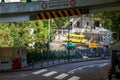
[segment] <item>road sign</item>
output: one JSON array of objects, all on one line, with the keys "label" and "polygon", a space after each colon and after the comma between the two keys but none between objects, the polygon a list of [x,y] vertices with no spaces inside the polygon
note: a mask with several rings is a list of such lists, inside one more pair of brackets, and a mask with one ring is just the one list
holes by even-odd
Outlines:
[{"label": "road sign", "polygon": [[75,6],[76,5],[76,1],[75,0],[71,0],[70,3],[71,6]]},{"label": "road sign", "polygon": [[66,47],[69,48],[74,48],[75,46],[75,44],[71,42],[67,42]]},{"label": "road sign", "polygon": [[42,10],[43,9],[46,9],[47,7],[47,3],[45,2],[44,1],[41,5]]},{"label": "road sign", "polygon": [[71,9],[67,10],[60,10],[56,11],[42,12],[38,13],[37,18],[38,19],[44,19],[53,18],[64,17],[77,15],[81,15],[81,10],[79,9]]}]

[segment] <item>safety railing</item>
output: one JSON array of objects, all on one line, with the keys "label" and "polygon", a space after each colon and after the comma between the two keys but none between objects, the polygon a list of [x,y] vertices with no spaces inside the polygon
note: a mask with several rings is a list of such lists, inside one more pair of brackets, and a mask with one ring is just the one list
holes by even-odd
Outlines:
[{"label": "safety railing", "polygon": [[[109,52],[108,50],[105,54],[104,50],[103,52],[102,49],[98,49],[97,53],[98,52],[99,53],[92,54],[88,56],[89,52],[89,50],[87,49],[81,49],[77,50],[77,49],[74,50],[75,49],[71,50],[70,49],[69,58],[68,60],[68,55],[67,51],[55,51],[43,52],[33,53],[33,55],[29,55],[28,53],[29,60],[28,58],[28,64],[29,62],[28,66],[25,67],[18,70],[36,69],[43,68],[57,65],[76,62],[86,61],[95,60],[106,59],[110,58]],[[102,55],[103,53],[104,55],[104,56]]]}]

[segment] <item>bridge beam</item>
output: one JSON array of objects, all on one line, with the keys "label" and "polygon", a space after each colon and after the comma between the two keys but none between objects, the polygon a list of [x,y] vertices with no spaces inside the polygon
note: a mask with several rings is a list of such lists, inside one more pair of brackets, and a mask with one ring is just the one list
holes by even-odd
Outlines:
[{"label": "bridge beam", "polygon": [[[41,1],[31,2],[31,0],[27,0],[27,3],[20,2],[12,3],[0,3],[0,22],[5,22],[18,21],[16,22],[24,20],[30,20],[30,16],[32,15],[33,17],[39,13],[41,12],[52,11],[64,10],[64,9],[68,10],[66,9],[89,9],[91,14],[92,13],[103,11],[118,10],[120,10],[120,0],[75,0],[76,2],[74,3],[77,3],[73,5],[75,6],[71,5],[71,0],[61,0],[47,1],[43,1],[45,2]],[[19,18],[18,20],[14,17],[18,17]],[[1,0],[3,1],[5,0]],[[44,5],[44,9],[43,7]],[[21,19],[20,17],[21,15]],[[46,6],[48,7],[45,7]]]},{"label": "bridge beam", "polygon": [[[76,8],[88,8],[92,6],[95,7],[98,5],[102,5],[100,6],[106,5],[110,5],[115,3],[119,3],[118,5],[120,5],[120,1],[120,0],[76,0],[76,4],[73,6],[70,5],[70,1],[72,0],[63,0],[57,1],[59,0],[53,1],[49,1],[43,2],[39,1],[33,2],[29,2],[30,0],[27,1],[30,3],[24,3],[20,2],[16,3],[6,3],[8,4],[4,3],[0,3],[0,15],[3,14],[20,13],[18,14],[25,13],[32,13],[36,12],[45,11],[56,10],[61,9]],[[47,7],[48,8],[44,9],[40,6],[44,3],[46,3]],[[61,4],[59,6],[55,7],[52,6],[56,6],[53,4],[59,5],[57,4]]]}]

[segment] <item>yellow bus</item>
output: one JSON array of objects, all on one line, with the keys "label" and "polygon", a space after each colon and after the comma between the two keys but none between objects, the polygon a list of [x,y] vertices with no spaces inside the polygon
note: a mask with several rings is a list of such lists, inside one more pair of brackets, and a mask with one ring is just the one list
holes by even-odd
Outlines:
[{"label": "yellow bus", "polygon": [[[66,42],[70,41],[74,43],[81,43],[86,44],[88,42],[85,35],[79,34],[67,34],[66,36],[66,40],[64,41],[68,41]],[[69,36],[69,41],[68,39]]]}]

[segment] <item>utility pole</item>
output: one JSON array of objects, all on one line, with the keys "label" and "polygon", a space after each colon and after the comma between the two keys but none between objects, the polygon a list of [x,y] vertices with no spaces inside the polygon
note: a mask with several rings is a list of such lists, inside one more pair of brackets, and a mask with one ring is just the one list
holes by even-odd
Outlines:
[{"label": "utility pole", "polygon": [[50,44],[50,19],[48,19],[48,38],[47,45],[48,43],[47,48],[47,59],[48,57],[47,65],[49,65],[49,56]]},{"label": "utility pole", "polygon": [[50,49],[50,19],[48,19],[48,52]]},{"label": "utility pole", "polygon": [[67,47],[68,51],[68,61],[69,63],[70,55],[70,48],[69,47],[70,37],[69,33],[70,35],[70,26],[72,26],[72,23],[69,22],[70,18],[70,16],[68,16],[68,23],[69,21],[68,30],[68,49]]}]

